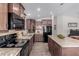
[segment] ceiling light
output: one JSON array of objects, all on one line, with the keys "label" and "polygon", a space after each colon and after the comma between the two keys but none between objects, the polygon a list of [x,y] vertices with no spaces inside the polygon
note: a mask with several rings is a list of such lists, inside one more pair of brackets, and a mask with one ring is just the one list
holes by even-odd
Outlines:
[{"label": "ceiling light", "polygon": [[63,5],[65,3],[60,3],[60,5]]},{"label": "ceiling light", "polygon": [[28,13],[27,15],[30,16],[32,14]]},{"label": "ceiling light", "polygon": [[37,11],[40,11],[42,9],[38,8],[37,7]]},{"label": "ceiling light", "polygon": [[51,16],[53,14],[51,10],[50,12]]},{"label": "ceiling light", "polygon": [[39,17],[40,17],[40,15],[36,15]]}]

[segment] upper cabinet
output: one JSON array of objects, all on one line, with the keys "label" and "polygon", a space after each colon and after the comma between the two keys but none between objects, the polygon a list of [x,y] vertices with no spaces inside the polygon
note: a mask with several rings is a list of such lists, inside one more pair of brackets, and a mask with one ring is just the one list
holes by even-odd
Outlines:
[{"label": "upper cabinet", "polygon": [[25,9],[21,3],[0,3],[0,31],[4,31],[8,30],[13,29],[12,26],[13,26],[17,28],[23,28],[24,26],[24,22],[25,22],[24,18],[26,15],[25,16],[24,11]]},{"label": "upper cabinet", "polygon": [[20,11],[19,8],[20,10],[19,5],[18,3],[11,3],[9,4],[8,5],[9,9],[9,13],[16,13],[14,14],[20,15]]},{"label": "upper cabinet", "polygon": [[52,26],[52,19],[43,19],[42,22],[43,25],[48,26]]},{"label": "upper cabinet", "polygon": [[20,7],[19,11],[20,9],[20,17],[23,17],[23,19],[26,14],[24,12],[25,9],[22,4],[18,5],[20,6],[19,9]]},{"label": "upper cabinet", "polygon": [[22,17],[24,17],[24,11],[25,9],[21,3],[10,3],[8,4],[9,12],[10,13],[14,13],[19,16]]},{"label": "upper cabinet", "polygon": [[36,28],[35,33],[38,34],[43,34],[43,30],[42,21],[36,21],[36,25],[35,26]]},{"label": "upper cabinet", "polygon": [[36,22],[35,19],[28,19],[26,20],[27,24],[27,28],[28,32],[35,32],[35,26]]},{"label": "upper cabinet", "polygon": [[0,3],[0,31],[3,31],[8,30],[8,4],[6,3]]},{"label": "upper cabinet", "polygon": [[8,24],[8,29],[19,29],[17,30],[21,29],[24,29],[25,27],[24,28],[25,23],[25,19],[26,15],[24,12],[25,9],[21,3],[9,3],[8,6],[8,19],[9,21],[8,22],[9,26]]}]

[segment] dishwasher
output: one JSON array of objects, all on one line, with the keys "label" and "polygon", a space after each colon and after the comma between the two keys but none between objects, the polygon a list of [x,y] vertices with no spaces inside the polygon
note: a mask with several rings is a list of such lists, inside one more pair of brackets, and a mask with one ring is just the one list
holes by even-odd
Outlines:
[{"label": "dishwasher", "polygon": [[29,46],[28,48],[29,44],[29,40],[28,39],[27,43],[26,43],[22,46],[18,46],[19,49],[19,47],[22,48],[21,53],[20,51],[20,56],[29,56],[29,51],[28,53]]}]

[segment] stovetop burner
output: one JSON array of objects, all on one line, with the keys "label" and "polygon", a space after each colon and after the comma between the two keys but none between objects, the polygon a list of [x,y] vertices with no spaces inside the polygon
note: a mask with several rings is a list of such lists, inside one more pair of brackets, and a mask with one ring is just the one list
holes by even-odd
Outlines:
[{"label": "stovetop burner", "polygon": [[5,47],[15,47],[15,44],[9,44]]}]

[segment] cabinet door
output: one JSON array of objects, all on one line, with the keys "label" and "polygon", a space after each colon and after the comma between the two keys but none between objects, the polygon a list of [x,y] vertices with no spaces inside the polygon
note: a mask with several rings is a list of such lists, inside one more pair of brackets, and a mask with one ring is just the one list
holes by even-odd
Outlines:
[{"label": "cabinet door", "polygon": [[52,20],[48,20],[47,23],[48,25],[46,26],[52,26]]},{"label": "cabinet door", "polygon": [[29,39],[28,51],[29,55],[30,54],[31,48],[31,43]]},{"label": "cabinet door", "polygon": [[26,22],[27,20],[27,29],[30,29],[30,20],[27,19]]},{"label": "cabinet door", "polygon": [[50,38],[48,38],[48,44],[49,50],[52,56],[60,56],[62,52],[62,50],[61,46],[60,46],[54,41]]},{"label": "cabinet door", "polygon": [[51,51],[51,46],[52,42],[51,44],[51,40],[52,39],[48,38],[48,45],[50,53]]},{"label": "cabinet door", "polygon": [[55,43],[51,38],[51,53],[52,57],[55,53],[54,54],[55,50],[54,52],[55,48]]},{"label": "cabinet door", "polygon": [[52,56],[54,55],[54,43],[52,39],[50,38],[48,38],[48,42],[49,50]]},{"label": "cabinet door", "polygon": [[20,8],[18,7],[20,7],[19,3],[10,3],[8,4],[9,8],[9,12],[11,13],[15,13],[16,15],[20,16]]},{"label": "cabinet door", "polygon": [[0,30],[8,30],[8,4],[6,3],[0,3]]},{"label": "cabinet door", "polygon": [[43,20],[42,24],[45,25],[47,25],[47,20]]},{"label": "cabinet door", "polygon": [[61,56],[62,54],[62,50],[61,46],[58,45],[58,56]]},{"label": "cabinet door", "polygon": [[55,57],[56,56],[60,56],[61,54],[61,48],[56,42],[55,44],[54,47],[55,45],[54,52]]},{"label": "cabinet door", "polygon": [[35,42],[43,42],[44,41],[43,38],[43,34],[35,34]]},{"label": "cabinet door", "polygon": [[28,44],[27,42],[25,45],[24,54],[24,56],[28,56],[29,54],[28,47],[29,49]]},{"label": "cabinet door", "polygon": [[29,50],[28,49],[29,55],[32,49],[32,39],[30,39],[29,42],[29,48],[28,46]]}]

